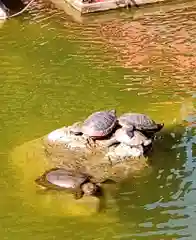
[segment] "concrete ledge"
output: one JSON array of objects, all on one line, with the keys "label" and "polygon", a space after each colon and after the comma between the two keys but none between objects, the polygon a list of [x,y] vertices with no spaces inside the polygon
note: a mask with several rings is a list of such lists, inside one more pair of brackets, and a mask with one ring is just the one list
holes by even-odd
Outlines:
[{"label": "concrete ledge", "polygon": [[66,2],[70,4],[70,5],[81,13],[83,14],[97,12],[101,11],[105,11],[113,9],[121,8],[129,6],[138,6],[146,4],[162,2],[166,1],[164,0],[102,0],[99,2],[94,2],[90,3],[86,2],[82,2],[82,0],[51,0],[51,1],[59,6],[59,5],[63,5],[63,2],[66,3]]},{"label": "concrete ledge", "polygon": [[[189,7],[195,7],[196,5],[196,0],[190,0],[189,2],[185,2],[181,0],[179,0],[175,2],[169,0],[165,0],[157,4],[156,3],[148,4],[144,5],[144,7],[134,8],[133,12],[128,10],[123,11],[123,14],[128,14],[128,16],[135,20],[139,19],[145,15],[148,14],[156,15],[162,13],[166,13],[169,11],[173,11],[186,8]],[[116,18],[119,18],[119,12],[114,10],[113,11],[101,12],[85,14],[81,14],[81,12],[72,7],[70,3],[69,3],[65,0],[49,0],[51,2],[58,8],[62,10],[68,15],[75,21],[79,23],[93,23],[91,22],[101,23],[105,22],[110,21]],[[44,0],[47,2],[48,2],[48,0]]]},{"label": "concrete ledge", "polygon": [[[83,3],[79,0],[67,0],[72,6],[83,14],[86,13],[102,11],[110,10],[111,9],[122,8],[128,6],[134,6],[134,2],[130,0],[106,0],[101,2],[89,3]],[[135,5],[140,5],[149,3],[153,3],[162,1],[164,0],[137,0]]]}]

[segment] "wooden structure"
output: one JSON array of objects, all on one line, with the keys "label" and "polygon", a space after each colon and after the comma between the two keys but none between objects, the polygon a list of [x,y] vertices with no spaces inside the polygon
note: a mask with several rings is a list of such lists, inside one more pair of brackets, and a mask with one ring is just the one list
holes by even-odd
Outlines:
[{"label": "wooden structure", "polygon": [[52,2],[58,6],[62,6],[63,9],[63,4],[68,3],[74,8],[83,14],[89,13],[102,11],[106,11],[108,10],[132,6],[138,6],[146,4],[162,2],[166,0],[91,0],[91,2],[87,0],[51,0]]},{"label": "wooden structure", "polygon": [[[136,8],[135,7],[133,11],[129,11],[125,9],[122,13],[126,15],[130,18],[135,20],[139,19],[145,15],[156,15],[162,13],[162,14],[173,11],[180,10],[182,11],[185,8],[194,8],[196,4],[196,0],[190,0],[189,2],[185,2],[180,0],[177,2],[172,1],[168,0],[164,0],[162,3],[158,4],[149,4],[143,5],[146,7],[140,7]],[[111,21],[116,18],[118,19],[119,17],[119,11],[114,11],[100,12],[95,14],[91,13],[87,14],[83,14],[74,8],[64,0],[50,0],[57,8],[61,9],[75,21],[79,23],[93,23],[91,22],[101,23],[109,21]]]}]

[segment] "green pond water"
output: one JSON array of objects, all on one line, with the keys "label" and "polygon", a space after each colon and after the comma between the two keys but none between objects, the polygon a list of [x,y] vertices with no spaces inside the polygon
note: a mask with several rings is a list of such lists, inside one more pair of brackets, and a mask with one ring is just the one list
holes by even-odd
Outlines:
[{"label": "green pond water", "polygon": [[[51,240],[56,239],[94,239],[98,240],[125,239],[164,239],[196,240],[196,139],[195,135],[196,115],[196,1],[184,4],[182,3],[129,10],[121,10],[104,14],[86,17],[76,22],[74,17],[43,3],[34,3],[29,13],[9,20],[0,27],[0,154],[1,158],[0,187],[1,194],[0,203],[0,239],[29,239]],[[165,122],[165,128],[159,135],[154,152],[151,157],[151,171],[144,170],[137,178],[125,179],[106,191],[107,199],[104,210],[99,213],[93,210],[93,199],[88,199],[78,203],[68,194],[56,193],[39,194],[34,183],[34,177],[40,174],[42,163],[36,157],[28,156],[28,144],[53,130],[85,118],[94,111],[116,108],[118,115],[129,111],[146,113],[159,122]]]}]

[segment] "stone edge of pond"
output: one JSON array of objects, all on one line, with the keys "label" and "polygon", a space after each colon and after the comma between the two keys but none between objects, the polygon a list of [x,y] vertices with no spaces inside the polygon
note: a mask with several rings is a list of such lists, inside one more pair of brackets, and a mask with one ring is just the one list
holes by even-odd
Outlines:
[{"label": "stone edge of pond", "polygon": [[165,0],[111,0],[96,2],[92,3],[84,2],[84,3],[80,0],[49,0],[52,2],[56,5],[63,9],[67,8],[65,6],[66,2],[67,3],[82,14],[92,13],[97,12],[112,10],[113,9],[135,6],[137,7],[141,5],[158,3],[167,1]]}]

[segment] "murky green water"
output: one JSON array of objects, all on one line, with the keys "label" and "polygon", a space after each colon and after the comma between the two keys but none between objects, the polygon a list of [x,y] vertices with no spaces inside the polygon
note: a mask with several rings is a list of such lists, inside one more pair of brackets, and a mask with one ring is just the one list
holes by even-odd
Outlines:
[{"label": "murky green water", "polygon": [[[47,8],[47,13],[42,9],[43,3],[34,4],[31,14],[7,21],[0,30],[0,132],[1,136],[0,145],[1,166],[0,239],[41,239],[45,240],[56,239],[156,239],[196,239],[195,227],[196,217],[196,146],[195,128],[196,120],[195,108],[196,88],[196,1],[185,4],[177,4],[166,7],[156,6],[152,9],[140,9],[130,12],[122,10],[110,13],[82,19],[80,23],[75,22],[73,18],[55,9]],[[14,150],[18,147],[22,151],[26,143],[62,126],[84,118],[94,110],[116,108],[119,114],[128,111],[145,112],[158,121],[165,121],[165,128],[158,139],[152,158],[152,170],[135,179],[125,180],[117,185],[114,191],[108,191],[105,212],[90,214],[87,207],[66,201],[62,194],[38,194],[32,182],[32,175],[39,171],[39,161],[35,158],[33,164],[28,162],[28,156],[23,160],[24,153]]]}]

